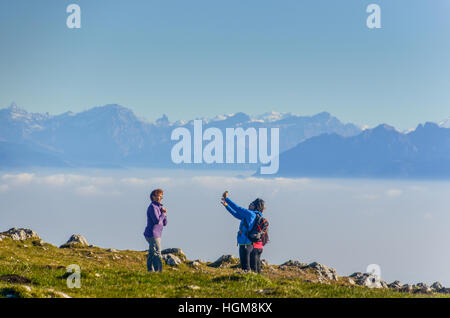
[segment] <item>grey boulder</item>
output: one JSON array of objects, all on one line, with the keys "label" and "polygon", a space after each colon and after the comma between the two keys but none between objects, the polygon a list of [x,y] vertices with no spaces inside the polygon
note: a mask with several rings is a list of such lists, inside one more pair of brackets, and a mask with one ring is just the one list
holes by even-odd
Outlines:
[{"label": "grey boulder", "polygon": [[307,267],[308,265],[308,263],[301,262],[296,260],[289,260],[279,266],[284,266],[301,267],[299,268]]},{"label": "grey boulder", "polygon": [[182,260],[177,256],[173,254],[168,253],[162,255],[162,259],[164,260],[167,265],[172,266],[177,266],[182,263]]},{"label": "grey boulder", "polygon": [[377,275],[369,274],[371,273],[366,273],[356,272],[349,276],[350,277],[354,280],[357,285],[372,288],[388,288],[389,286],[386,282],[382,281]]},{"label": "grey boulder", "polygon": [[64,248],[83,247],[88,247],[89,245],[86,239],[86,238],[81,235],[77,234],[73,234],[66,243],[60,246],[60,248]]},{"label": "grey boulder", "polygon": [[216,260],[216,261],[209,265],[208,266],[217,268],[226,267],[238,264],[239,262],[239,260],[232,255],[223,255]]},{"label": "grey boulder", "polygon": [[40,238],[36,232],[30,229],[20,228],[12,228],[7,231],[1,233],[0,237],[4,238],[9,237],[13,240],[16,241],[22,241],[30,239],[40,239]]},{"label": "grey boulder", "polygon": [[319,263],[318,262],[314,262],[302,268],[310,268],[312,269],[318,274],[319,278],[327,280],[338,280],[338,275],[336,270],[335,269]]}]

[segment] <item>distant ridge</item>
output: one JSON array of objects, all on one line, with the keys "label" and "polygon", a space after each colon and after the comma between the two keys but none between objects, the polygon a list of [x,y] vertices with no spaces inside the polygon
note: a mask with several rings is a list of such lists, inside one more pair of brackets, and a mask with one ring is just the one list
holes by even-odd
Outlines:
[{"label": "distant ridge", "polygon": [[355,136],[345,137],[334,134],[325,134],[308,139],[280,155],[280,169],[275,176],[292,177],[348,177],[393,178],[441,178],[446,179],[450,178],[450,129],[441,127],[434,123],[427,123],[423,125],[421,123],[415,130],[408,133],[401,133],[393,127],[384,124],[371,129],[367,129]]},{"label": "distant ridge", "polygon": [[[0,167],[40,165],[48,166],[60,162],[73,166],[120,167],[130,166],[143,167],[177,167],[171,162],[170,151],[174,143],[169,139],[173,128],[182,126],[192,130],[193,120],[172,122],[165,115],[153,122],[139,118],[128,108],[115,104],[94,107],[78,113],[68,112],[56,115],[29,113],[13,103],[9,108],[0,109],[0,141],[7,142],[0,150]],[[313,116],[300,116],[289,113],[280,113],[274,112],[252,117],[244,113],[240,112],[234,114],[220,115],[212,119],[204,119],[204,128],[215,127],[222,129],[230,127],[268,127],[279,127],[281,136],[280,141],[280,151],[284,151],[311,137],[326,133],[336,133],[343,136],[354,136],[362,130],[356,125],[343,123],[328,113],[323,112]],[[14,156],[18,148],[31,147],[35,150],[27,149],[27,160]],[[44,151],[53,158],[47,162],[38,152]]]}]

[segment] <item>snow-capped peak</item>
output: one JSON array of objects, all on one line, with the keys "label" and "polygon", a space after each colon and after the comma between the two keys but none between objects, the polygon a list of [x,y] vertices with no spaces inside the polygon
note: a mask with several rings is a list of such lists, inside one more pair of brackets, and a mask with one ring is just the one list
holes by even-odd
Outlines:
[{"label": "snow-capped peak", "polygon": [[22,115],[27,114],[27,111],[21,108],[14,102],[13,101],[7,109],[11,112],[9,113],[16,114],[20,114]]},{"label": "snow-capped peak", "polygon": [[442,121],[438,123],[439,127],[446,128],[450,128],[450,117],[447,118]]},{"label": "snow-capped peak", "polygon": [[253,116],[251,117],[252,121],[265,122],[272,122],[280,120],[285,118],[289,116],[296,116],[291,113],[285,113],[281,112],[271,111],[272,112],[267,112],[262,114]]}]

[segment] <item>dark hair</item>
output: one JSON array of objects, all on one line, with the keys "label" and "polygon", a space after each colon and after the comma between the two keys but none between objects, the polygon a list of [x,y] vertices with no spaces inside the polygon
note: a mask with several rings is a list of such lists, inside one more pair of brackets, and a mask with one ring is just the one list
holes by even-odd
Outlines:
[{"label": "dark hair", "polygon": [[251,203],[254,207],[254,209],[260,212],[263,212],[265,207],[265,203],[263,199],[258,198],[256,199]]},{"label": "dark hair", "polygon": [[155,196],[163,193],[163,190],[161,189],[156,189],[152,191],[150,195],[150,198],[153,202],[153,197]]}]

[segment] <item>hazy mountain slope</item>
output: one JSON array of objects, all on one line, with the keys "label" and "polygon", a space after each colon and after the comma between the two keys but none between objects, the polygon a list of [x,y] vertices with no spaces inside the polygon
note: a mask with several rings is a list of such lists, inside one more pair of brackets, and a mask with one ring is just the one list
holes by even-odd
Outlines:
[{"label": "hazy mountain slope", "polygon": [[10,168],[34,166],[51,167],[69,167],[69,164],[59,157],[58,155],[43,148],[40,148],[34,145],[29,145],[22,143],[13,143],[0,141],[0,167],[6,167]]},{"label": "hazy mountain slope", "polygon": [[424,125],[419,125],[416,130],[407,134],[403,134],[397,131],[392,127],[385,125],[381,125],[373,129],[369,129],[356,136],[350,137],[344,137],[333,134],[326,134],[306,140],[295,147],[285,152],[280,155],[280,168],[277,176],[311,176],[334,177],[420,177],[446,178],[450,177],[450,129],[442,128],[432,122]]},{"label": "hazy mountain slope", "polygon": [[[0,140],[12,142],[33,144],[47,149],[73,165],[92,166],[112,165],[168,167],[173,166],[170,155],[170,151],[175,142],[170,140],[171,132],[175,127],[182,126],[192,130],[193,120],[185,122],[170,123],[167,117],[163,116],[155,122],[149,122],[138,118],[130,109],[114,104],[97,107],[78,113],[67,112],[60,115],[53,116],[46,114],[33,114],[19,108],[15,104],[8,108],[0,110]],[[211,127],[216,127],[221,129],[241,127],[245,129],[249,127],[280,128],[280,150],[284,151],[294,146],[299,142],[316,135],[333,132],[347,136],[355,135],[360,132],[359,128],[352,124],[344,124],[334,117],[327,113],[322,113],[309,117],[275,113],[265,114],[253,118],[243,112],[229,115],[222,115],[212,119],[204,119],[204,129]]]}]

